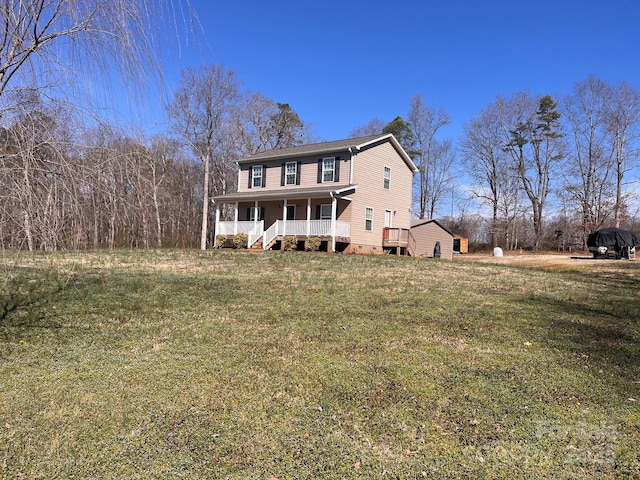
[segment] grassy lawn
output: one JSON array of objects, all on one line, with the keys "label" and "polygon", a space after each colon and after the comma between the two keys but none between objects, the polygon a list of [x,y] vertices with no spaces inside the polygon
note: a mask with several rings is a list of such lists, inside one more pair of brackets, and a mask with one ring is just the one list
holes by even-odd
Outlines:
[{"label": "grassy lawn", "polygon": [[605,262],[601,268],[539,268],[379,256],[350,256],[280,252],[262,254],[165,250],[70,253],[54,255],[1,254],[0,280],[0,477],[33,479],[102,478],[212,479],[425,478],[640,478],[640,262]]}]

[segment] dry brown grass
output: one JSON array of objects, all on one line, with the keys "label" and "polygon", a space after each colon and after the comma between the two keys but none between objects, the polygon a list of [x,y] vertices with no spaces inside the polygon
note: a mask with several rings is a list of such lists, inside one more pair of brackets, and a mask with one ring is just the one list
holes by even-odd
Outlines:
[{"label": "dry brown grass", "polygon": [[571,254],[565,253],[546,252],[536,253],[506,252],[503,257],[495,257],[490,253],[481,253],[460,255],[455,257],[455,262],[476,262],[510,266],[533,267],[549,269],[559,268],[564,269],[592,270],[601,271],[635,271],[640,272],[640,260],[632,260],[594,259],[591,255],[584,253]]},{"label": "dry brown grass", "polygon": [[314,254],[298,252],[190,251],[162,250],[67,253],[56,255],[4,255],[0,333],[0,478],[132,478],[195,479],[338,478],[640,478],[639,350],[640,320],[638,310],[640,262],[572,259],[569,255],[463,255],[452,261],[419,258]]}]

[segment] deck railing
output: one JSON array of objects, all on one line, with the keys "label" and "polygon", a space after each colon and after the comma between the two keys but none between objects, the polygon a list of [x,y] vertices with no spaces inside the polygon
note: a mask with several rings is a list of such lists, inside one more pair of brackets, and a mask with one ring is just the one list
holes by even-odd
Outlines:
[{"label": "deck railing", "polygon": [[398,245],[405,246],[409,241],[410,234],[410,230],[405,228],[396,228],[384,227],[384,245],[394,246]]}]

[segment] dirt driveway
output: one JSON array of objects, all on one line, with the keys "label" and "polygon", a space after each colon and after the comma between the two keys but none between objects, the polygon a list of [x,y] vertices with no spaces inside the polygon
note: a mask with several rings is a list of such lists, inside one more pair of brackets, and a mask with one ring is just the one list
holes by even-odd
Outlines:
[{"label": "dirt driveway", "polygon": [[466,261],[531,267],[544,268],[555,268],[598,269],[637,268],[640,272],[640,260],[594,259],[589,253],[557,253],[553,252],[533,253],[519,253],[505,252],[504,257],[493,257],[491,253],[479,253],[458,255],[454,257],[454,261]]}]

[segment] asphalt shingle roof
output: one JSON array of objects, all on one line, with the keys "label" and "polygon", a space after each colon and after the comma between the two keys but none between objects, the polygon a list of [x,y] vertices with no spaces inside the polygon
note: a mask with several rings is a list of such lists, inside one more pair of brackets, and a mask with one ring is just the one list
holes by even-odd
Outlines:
[{"label": "asphalt shingle roof", "polygon": [[324,142],[280,149],[271,150],[259,153],[250,157],[239,160],[238,163],[251,162],[258,160],[265,159],[304,155],[319,153],[326,153],[334,151],[345,150],[348,148],[367,144],[376,140],[388,137],[388,134],[374,135],[334,141]]}]

